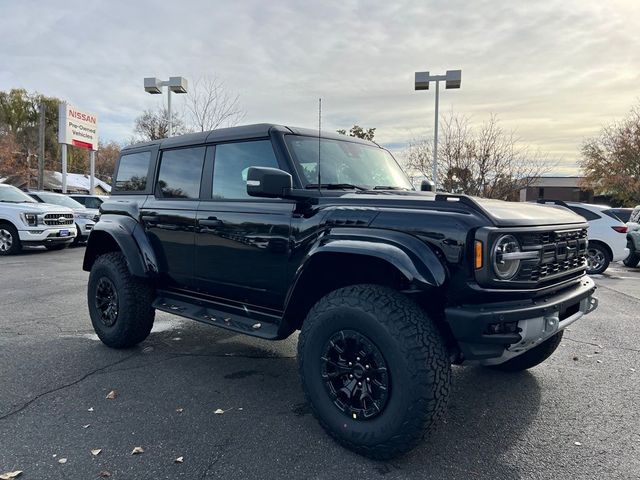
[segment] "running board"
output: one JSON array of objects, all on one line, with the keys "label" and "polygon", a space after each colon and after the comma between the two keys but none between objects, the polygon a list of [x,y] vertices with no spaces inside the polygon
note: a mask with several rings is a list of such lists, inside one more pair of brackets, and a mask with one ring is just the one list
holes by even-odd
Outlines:
[{"label": "running board", "polygon": [[280,321],[279,317],[259,313],[246,310],[247,315],[242,315],[235,313],[230,313],[223,310],[218,305],[214,305],[208,302],[199,301],[195,303],[176,298],[167,292],[161,292],[153,303],[153,307],[162,311],[240,333],[265,339],[273,340],[278,338],[278,325],[273,321]]}]

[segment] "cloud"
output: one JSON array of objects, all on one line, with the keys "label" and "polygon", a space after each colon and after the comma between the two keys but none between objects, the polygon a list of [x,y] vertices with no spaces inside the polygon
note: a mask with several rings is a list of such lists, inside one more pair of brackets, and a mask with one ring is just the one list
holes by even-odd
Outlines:
[{"label": "cloud", "polygon": [[[413,92],[413,72],[420,70],[439,72],[457,67],[463,70],[462,89],[441,92],[441,109],[469,116],[478,124],[496,112],[505,128],[517,130],[521,140],[560,160],[562,171],[574,170],[580,144],[584,137],[597,133],[602,124],[623,115],[636,101],[640,59],[640,5],[633,1],[564,0],[495,2],[487,1],[336,1],[311,2],[290,0],[285,2],[184,0],[177,4],[164,2],[84,1],[50,4],[32,1],[4,2],[0,33],[1,90],[19,86],[60,97],[99,114],[101,136],[121,141],[130,136],[134,119],[143,109],[153,107],[163,99],[143,93],[142,77],[181,75],[193,80],[203,75],[215,75],[225,81],[227,88],[240,94],[246,122],[273,122],[311,127],[317,126],[317,98],[322,97],[325,129],[348,128],[354,123],[376,128],[377,139],[398,149],[412,137],[430,135],[433,121],[433,92]],[[184,99],[175,97],[178,108]]]}]

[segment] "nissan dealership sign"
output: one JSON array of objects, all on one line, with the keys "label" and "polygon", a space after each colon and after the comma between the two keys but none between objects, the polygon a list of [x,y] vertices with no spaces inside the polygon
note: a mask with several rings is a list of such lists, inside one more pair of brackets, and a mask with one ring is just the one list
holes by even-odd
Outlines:
[{"label": "nissan dealership sign", "polygon": [[61,103],[59,107],[59,143],[96,151],[98,148],[97,115],[79,109],[67,103]]}]

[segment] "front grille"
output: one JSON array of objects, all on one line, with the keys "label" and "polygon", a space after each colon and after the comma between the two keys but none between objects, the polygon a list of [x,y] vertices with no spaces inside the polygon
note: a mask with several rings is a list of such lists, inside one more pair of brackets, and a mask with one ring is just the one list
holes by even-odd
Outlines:
[{"label": "front grille", "polygon": [[524,251],[540,251],[540,257],[536,260],[531,260],[523,262],[519,272],[514,280],[526,282],[544,282],[559,277],[580,276],[586,267],[587,242],[587,229],[574,229],[572,230],[565,230],[523,233],[518,235]]},{"label": "front grille", "polygon": [[58,214],[52,213],[54,214],[46,214],[44,217],[44,221],[45,225],[51,226],[72,225],[74,222],[73,218],[73,214],[63,213]]}]

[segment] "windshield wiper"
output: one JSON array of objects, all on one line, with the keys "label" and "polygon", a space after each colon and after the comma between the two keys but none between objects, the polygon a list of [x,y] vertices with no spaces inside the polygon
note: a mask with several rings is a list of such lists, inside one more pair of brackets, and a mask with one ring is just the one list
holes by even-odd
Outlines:
[{"label": "windshield wiper", "polygon": [[404,187],[392,186],[374,186],[372,190],[396,190],[409,191],[410,189]]},{"label": "windshield wiper", "polygon": [[305,189],[330,189],[328,190],[335,189],[354,189],[363,191],[368,189],[362,186],[346,183],[324,183],[319,185],[317,184],[310,184],[306,185]]}]

